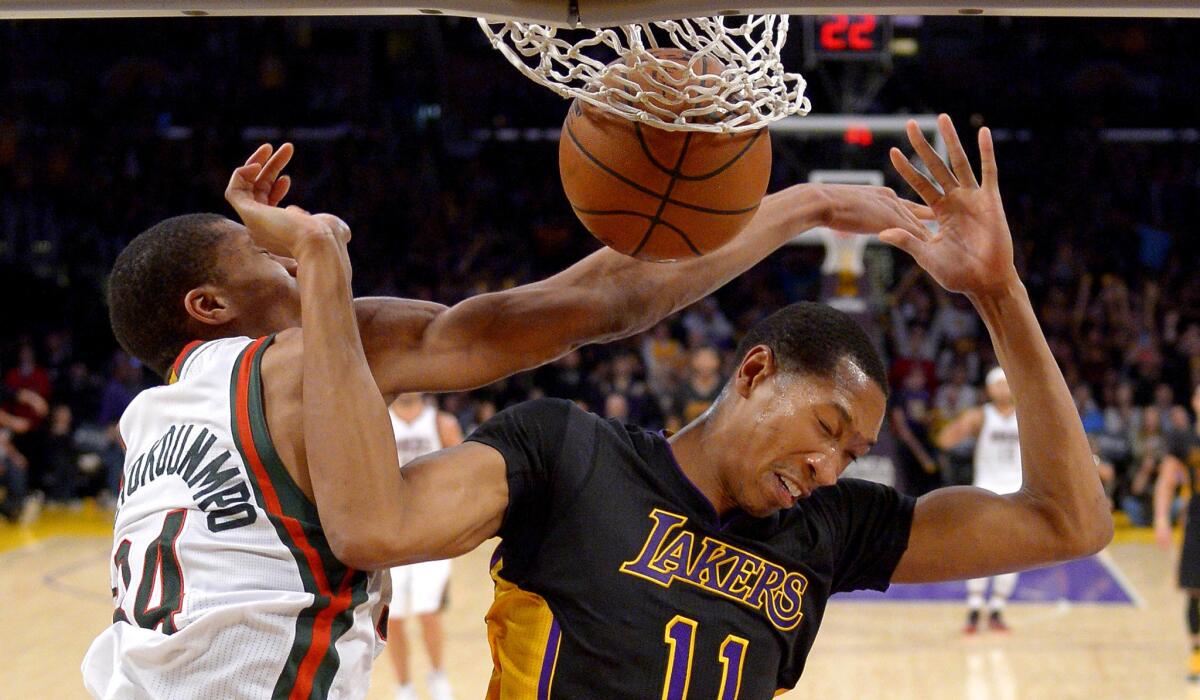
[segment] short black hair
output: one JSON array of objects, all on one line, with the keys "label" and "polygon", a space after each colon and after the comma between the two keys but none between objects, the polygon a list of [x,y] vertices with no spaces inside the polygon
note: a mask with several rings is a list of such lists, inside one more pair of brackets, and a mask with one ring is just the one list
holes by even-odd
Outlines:
[{"label": "short black hair", "polygon": [[809,302],[797,302],[783,308],[756,323],[742,339],[737,348],[737,357],[740,362],[753,347],[763,345],[771,349],[781,370],[824,377],[832,377],[841,358],[848,358],[879,386],[885,397],[889,394],[887,375],[881,357],[864,330],[848,315],[827,305]]},{"label": "short black hair", "polygon": [[218,281],[217,245],[223,238],[220,224],[228,220],[219,214],[197,213],[172,217],[153,226],[137,236],[119,254],[109,277],[107,295],[111,325],[116,339],[124,350],[164,377],[179,350],[189,341],[188,318],[183,307],[183,300],[188,291],[206,282]]}]

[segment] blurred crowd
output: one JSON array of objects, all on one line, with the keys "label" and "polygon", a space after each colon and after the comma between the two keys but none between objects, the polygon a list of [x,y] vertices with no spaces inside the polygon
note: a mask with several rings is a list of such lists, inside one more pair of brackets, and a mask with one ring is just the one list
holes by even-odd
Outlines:
[{"label": "blurred crowd", "polygon": [[[115,347],[102,300],[106,272],[129,238],[164,217],[188,211],[227,211],[220,197],[231,167],[263,140],[296,140],[292,202],[341,215],[354,226],[355,291],[448,302],[552,275],[597,247],[565,205],[556,171],[556,143],[526,128],[554,128],[565,111],[561,100],[519,76],[496,55],[471,21],[427,18],[270,19],[0,23],[0,296],[18,302],[0,305],[0,482],[5,516],[33,518],[43,501],[69,508],[85,497],[112,498],[122,457],[114,425],[133,395],[159,381]],[[1078,20],[1065,32],[1062,20],[930,18],[899,30],[917,38],[921,52],[894,60],[893,78],[862,110],[881,113],[950,111],[962,125],[988,123],[997,129],[1003,194],[1017,241],[1017,261],[1097,453],[1115,506],[1144,523],[1163,446],[1173,431],[1194,429],[1193,389],[1200,383],[1200,245],[1191,233],[1200,216],[1200,153],[1196,138],[1100,139],[1101,127],[1187,125],[1200,118],[1188,82],[1199,66],[1187,49],[1200,37],[1194,22]],[[440,397],[468,429],[507,405],[539,394],[572,398],[596,412],[655,428],[676,428],[708,407],[733,366],[732,347],[753,322],[789,301],[819,297],[821,250],[790,246],[714,295],[639,337],[579,352],[478,391]],[[970,479],[970,444],[940,452],[934,436],[956,414],[982,401],[981,379],[995,361],[985,330],[964,298],[944,293],[899,254],[885,274],[871,275],[871,311],[887,361],[893,393],[889,418],[902,485],[915,492]],[[777,138],[773,189],[804,178],[804,167],[864,167],[841,151],[796,149]],[[812,78],[809,93],[815,105],[836,103],[828,81]],[[797,36],[784,59],[802,66],[802,46]]]}]

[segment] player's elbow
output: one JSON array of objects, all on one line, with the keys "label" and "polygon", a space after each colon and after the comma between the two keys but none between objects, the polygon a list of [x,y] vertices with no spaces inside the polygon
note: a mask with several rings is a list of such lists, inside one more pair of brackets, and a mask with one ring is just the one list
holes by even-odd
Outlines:
[{"label": "player's elbow", "polygon": [[1051,518],[1057,552],[1054,559],[1059,560],[1077,559],[1092,555],[1104,549],[1112,540],[1114,529],[1112,514],[1105,498],[1098,498],[1094,502],[1069,512],[1058,508]]},{"label": "player's elbow", "polygon": [[376,570],[388,567],[395,557],[386,539],[369,530],[348,531],[326,529],[326,535],[331,549],[338,560],[350,568],[361,570]]},{"label": "player's elbow", "polygon": [[1086,534],[1080,543],[1080,557],[1092,555],[1102,550],[1112,541],[1114,533],[1114,522],[1110,508],[1104,507],[1089,518]]}]

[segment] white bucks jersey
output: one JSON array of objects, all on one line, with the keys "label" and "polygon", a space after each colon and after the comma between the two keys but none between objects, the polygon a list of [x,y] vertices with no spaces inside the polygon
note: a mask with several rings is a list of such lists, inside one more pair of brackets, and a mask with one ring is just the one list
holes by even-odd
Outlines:
[{"label": "white bucks jersey", "polygon": [[261,360],[272,339],[233,338],[188,345],[172,368],[171,384],[141,392],[119,421],[127,452],[116,515],[111,570],[114,605],[113,623],[94,641],[83,662],[84,684],[95,697],[105,698],[360,698],[366,694],[372,660],[383,645],[376,628],[382,612],[382,577],[348,568],[335,559],[321,530],[315,508],[286,471],[271,442],[263,411]]},{"label": "white bucks jersey", "polygon": [[1019,491],[1022,485],[1021,459],[1015,411],[1007,416],[1001,415],[991,403],[983,405],[983,421],[974,454],[974,485],[1002,495]]},{"label": "white bucks jersey", "polygon": [[399,463],[403,465],[418,457],[438,450],[443,447],[438,430],[437,421],[438,410],[433,406],[427,404],[420,414],[410,423],[400,418],[393,412],[389,410],[392,421],[392,426],[396,441]]}]

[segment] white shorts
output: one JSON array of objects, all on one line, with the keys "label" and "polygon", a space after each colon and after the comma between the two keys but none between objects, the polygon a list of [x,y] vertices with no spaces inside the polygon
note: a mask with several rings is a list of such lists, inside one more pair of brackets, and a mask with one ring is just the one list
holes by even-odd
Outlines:
[{"label": "white shorts", "polygon": [[389,613],[389,617],[405,617],[436,612],[442,608],[451,569],[451,560],[438,560],[391,568],[392,596]]}]

